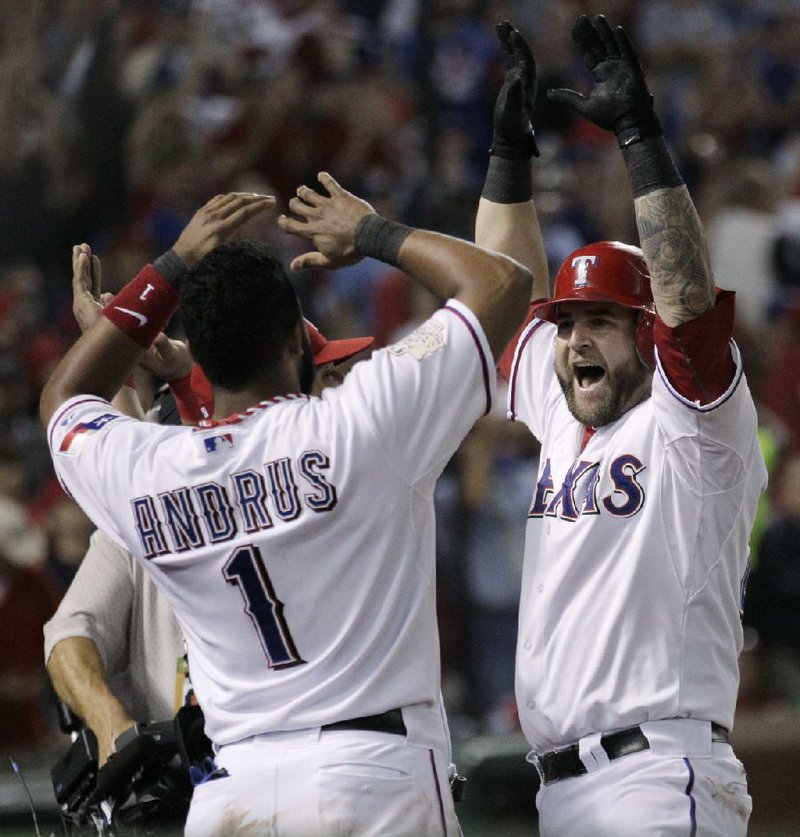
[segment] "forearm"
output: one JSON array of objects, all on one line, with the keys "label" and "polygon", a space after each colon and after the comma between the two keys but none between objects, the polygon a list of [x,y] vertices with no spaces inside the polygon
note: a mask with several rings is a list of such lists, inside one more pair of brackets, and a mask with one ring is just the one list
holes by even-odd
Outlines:
[{"label": "forearm", "polygon": [[511,159],[491,154],[476,218],[475,241],[480,245],[514,258],[530,270],[533,278],[532,299],[547,296],[549,291],[549,275],[543,240],[533,199],[532,163],[528,156]]},{"label": "forearm", "polygon": [[494,356],[498,358],[526,312],[530,293],[531,275],[525,267],[514,260],[461,239],[429,231],[409,228],[381,217],[373,213],[363,217],[357,226],[354,238],[355,249],[363,255],[371,256],[400,268],[440,300],[457,299],[471,309],[481,323]]},{"label": "forearm", "polygon": [[653,295],[659,316],[666,325],[674,327],[694,318],[714,306],[715,289],[706,240],[699,218],[686,186],[658,190],[635,200],[636,216],[642,250],[650,272]]},{"label": "forearm", "polygon": [[46,426],[54,412],[67,400],[79,394],[95,395],[110,401],[120,389],[137,364],[144,349],[108,320],[102,316],[76,342],[58,364],[43,390],[40,403],[41,422]]},{"label": "forearm", "polygon": [[622,151],[633,191],[636,218],[642,250],[650,272],[652,290],[658,314],[665,324],[673,327],[694,318],[713,306],[715,297],[714,281],[705,237],[699,217],[686,187],[673,161],[663,136],[655,136],[624,147]]},{"label": "forearm", "polygon": [[481,246],[513,258],[529,269],[533,277],[531,295],[532,300],[547,296],[549,292],[549,277],[547,261],[535,206],[532,200],[521,203],[497,203],[481,196],[476,217],[475,232],[475,242]]},{"label": "forearm", "polygon": [[46,666],[54,688],[62,700],[83,719],[86,724],[96,734],[102,762],[112,750],[114,740],[134,722],[109,686],[104,665],[95,643],[88,638],[75,636],[63,639],[55,645]]}]

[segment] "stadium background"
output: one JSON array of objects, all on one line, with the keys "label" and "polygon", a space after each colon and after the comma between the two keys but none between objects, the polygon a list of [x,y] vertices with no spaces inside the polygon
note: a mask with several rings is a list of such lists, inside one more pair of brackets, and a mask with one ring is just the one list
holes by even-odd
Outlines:
[{"label": "stadium background", "polygon": [[[54,483],[36,409],[41,383],[78,333],[70,309],[70,247],[86,240],[102,258],[105,287],[114,291],[173,242],[186,220],[212,193],[235,189],[275,193],[282,212],[296,187],[324,169],[391,218],[470,238],[491,136],[491,111],[503,69],[493,24],[507,17],[530,39],[539,68],[540,86],[580,86],[586,81],[568,34],[577,13],[601,13],[626,27],[639,50],[671,145],[706,227],[718,284],[738,291],[736,333],[760,411],[763,444],[771,469],[771,487],[751,543],[761,605],[748,621],[735,743],[749,773],[755,806],[751,832],[758,837],[800,835],[800,381],[800,7],[796,0],[608,0],[602,3],[548,0],[4,0],[0,9],[0,497],[25,508],[32,531],[43,535],[37,594],[9,597],[0,573],[0,831],[33,834],[24,791],[8,760],[13,755],[32,791],[44,834],[55,828],[48,768],[68,740],[59,733],[41,662],[41,626],[48,602],[62,594],[83,553],[91,526]],[[536,450],[526,433],[504,422],[501,410],[479,423],[449,466],[438,487],[440,609],[445,693],[460,769],[471,777],[462,813],[466,834],[534,834],[533,771],[524,761],[513,701],[513,653],[524,519],[536,465]],[[551,267],[577,246],[598,238],[637,241],[630,194],[614,138],[550,108],[541,96],[535,120],[541,157],[534,162],[537,201]],[[345,271],[296,275],[307,314],[329,338],[371,333],[382,346],[423,318],[433,303],[389,267],[369,260]],[[270,216],[248,231],[271,241],[287,262],[302,244],[281,234]],[[0,545],[13,535],[6,511],[0,512]]]}]

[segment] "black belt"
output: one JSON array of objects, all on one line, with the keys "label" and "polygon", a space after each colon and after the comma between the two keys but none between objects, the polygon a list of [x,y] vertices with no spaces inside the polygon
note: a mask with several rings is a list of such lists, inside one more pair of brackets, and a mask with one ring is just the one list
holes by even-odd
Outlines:
[{"label": "black belt", "polygon": [[405,736],[407,731],[400,709],[393,709],[381,714],[357,718],[325,724],[320,728],[324,731],[337,730],[354,730],[386,733]]},{"label": "black belt", "polygon": [[[579,745],[575,744],[566,747],[546,752],[536,758],[535,763],[543,784],[549,784],[558,780],[587,773],[587,770],[579,756]],[[627,729],[603,735],[599,741],[610,760],[650,748],[649,741],[638,725]],[[712,741],[729,743],[728,731],[716,723],[712,723]]]}]

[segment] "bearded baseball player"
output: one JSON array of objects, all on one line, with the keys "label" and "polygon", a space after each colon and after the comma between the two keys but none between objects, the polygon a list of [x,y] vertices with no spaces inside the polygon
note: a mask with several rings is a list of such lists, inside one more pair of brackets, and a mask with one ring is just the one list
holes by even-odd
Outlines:
[{"label": "bearded baseball player", "polygon": [[[737,658],[742,646],[740,607],[748,560],[748,537],[767,474],[756,436],[756,414],[732,332],[735,295],[715,288],[700,222],[687,190],[668,152],[640,64],[623,29],[583,16],[571,32],[595,84],[588,93],[550,89],[547,97],[616,135],[630,177],[641,248],[607,240],[578,249],[558,269],[552,295],[535,302],[503,365],[509,377],[509,417],[525,423],[542,444],[539,472],[529,509],[517,652],[516,689],[520,718],[541,781],[537,799],[542,837],[612,837],[654,835],[734,837],[745,834],[751,807],[745,774],[729,743],[738,686]],[[477,242],[513,256],[533,269],[535,296],[547,294],[547,269],[532,197],[531,158],[537,151],[529,119],[537,86],[534,60],[519,33],[507,22],[497,28],[508,55],[508,72],[495,108],[495,139],[477,219]]]},{"label": "bearded baseball player", "polygon": [[[433,490],[439,474],[476,419],[489,409],[494,393],[494,363],[523,319],[530,292],[530,272],[513,260],[464,241],[392,223],[322,172],[320,192],[302,186],[279,224],[318,248],[295,259],[292,267],[339,266],[369,255],[399,266],[446,303],[406,339],[357,364],[341,386],[312,398],[313,361],[298,299],[280,263],[260,244],[226,241],[244,221],[275,203],[262,195],[219,195],[197,212],[174,246],[120,292],[62,360],[42,393],[41,410],[58,476],[99,527],[143,564],[173,607],[186,640],[192,681],[215,750],[217,768],[194,792],[186,827],[187,835],[273,834],[278,835],[456,835],[460,832],[448,784],[450,745],[441,696],[436,610]],[[161,427],[122,416],[108,402],[179,302],[183,325],[195,358],[214,387],[214,418],[197,428]]]}]

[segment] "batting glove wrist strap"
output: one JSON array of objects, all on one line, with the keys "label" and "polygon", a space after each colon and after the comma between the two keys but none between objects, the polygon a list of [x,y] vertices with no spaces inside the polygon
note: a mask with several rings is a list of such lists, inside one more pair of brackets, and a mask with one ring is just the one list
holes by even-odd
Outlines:
[{"label": "batting glove wrist strap", "polygon": [[629,173],[634,198],[641,197],[658,189],[678,187],[684,182],[671,156],[663,136],[644,138],[644,141],[632,143],[622,148],[623,158]]},{"label": "batting glove wrist strap", "polygon": [[149,348],[156,338],[167,325],[178,306],[179,299],[178,292],[175,287],[163,279],[153,265],[148,265],[103,308],[102,314],[118,328],[144,348]]},{"label": "batting glove wrist strap", "polygon": [[482,197],[495,203],[503,204],[522,203],[531,200],[533,194],[532,175],[532,168],[529,158],[515,160],[496,156],[491,156],[482,193]]},{"label": "batting glove wrist strap", "polygon": [[635,117],[628,117],[621,119],[614,129],[620,149],[624,149],[645,139],[664,135],[659,121],[653,112],[646,115]]},{"label": "batting glove wrist strap", "polygon": [[399,250],[402,244],[413,229],[397,222],[391,221],[371,212],[360,220],[355,231],[354,244],[357,251],[362,255],[372,257],[391,265],[397,266]]},{"label": "batting glove wrist strap", "polygon": [[521,138],[515,140],[509,141],[495,135],[490,151],[490,155],[516,161],[528,161],[534,156],[539,157],[539,152],[532,127],[530,127],[530,131]]}]

